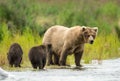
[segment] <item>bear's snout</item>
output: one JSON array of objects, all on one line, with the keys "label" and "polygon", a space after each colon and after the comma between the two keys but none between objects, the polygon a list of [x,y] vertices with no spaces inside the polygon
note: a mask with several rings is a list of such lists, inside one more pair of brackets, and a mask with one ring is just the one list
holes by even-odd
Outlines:
[{"label": "bear's snout", "polygon": [[92,40],[90,40],[90,44],[93,44],[95,42]]},{"label": "bear's snout", "polygon": [[91,35],[90,35],[88,40],[90,44],[93,44],[94,40],[93,36]]}]

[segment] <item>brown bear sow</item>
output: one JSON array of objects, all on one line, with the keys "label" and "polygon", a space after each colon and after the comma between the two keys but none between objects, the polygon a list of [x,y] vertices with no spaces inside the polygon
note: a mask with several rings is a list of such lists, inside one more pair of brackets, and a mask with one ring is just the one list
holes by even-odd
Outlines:
[{"label": "brown bear sow", "polygon": [[21,47],[18,43],[14,43],[10,46],[9,53],[8,51],[7,56],[10,66],[13,67],[13,65],[16,67],[22,67],[20,65],[22,58],[23,52]]},{"label": "brown bear sow", "polygon": [[[43,40],[43,44],[45,45],[49,45],[47,44],[51,45],[51,50],[48,55],[48,60],[47,65],[53,64],[64,65],[62,66],[66,65],[66,61],[68,54],[74,54],[75,60],[76,67],[77,66],[81,66],[80,63],[81,59],[84,49],[84,44],[87,43],[93,44],[93,43],[98,31],[98,28],[97,27],[89,28],[91,27],[80,26],[76,26],[69,28],[62,26],[61,26],[55,25],[57,26],[53,26],[48,29],[44,35]],[[54,64],[52,60],[52,59],[52,55],[54,55]]]},{"label": "brown bear sow", "polygon": [[38,69],[43,69],[46,63],[46,57],[47,53],[46,55],[47,51],[47,47],[43,45],[39,45],[41,46],[36,46],[31,48],[29,52],[29,59],[31,63],[33,68],[36,69],[37,69],[38,66],[40,68]]}]

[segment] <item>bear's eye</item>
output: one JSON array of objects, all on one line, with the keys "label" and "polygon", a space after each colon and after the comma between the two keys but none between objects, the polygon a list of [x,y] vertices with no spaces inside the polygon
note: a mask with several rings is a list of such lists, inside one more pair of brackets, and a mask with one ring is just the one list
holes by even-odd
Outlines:
[{"label": "bear's eye", "polygon": [[95,38],[95,35],[92,35],[93,38]]},{"label": "bear's eye", "polygon": [[87,37],[90,37],[90,35],[87,35]]},{"label": "bear's eye", "polygon": [[90,35],[86,35],[87,38],[91,36]]}]

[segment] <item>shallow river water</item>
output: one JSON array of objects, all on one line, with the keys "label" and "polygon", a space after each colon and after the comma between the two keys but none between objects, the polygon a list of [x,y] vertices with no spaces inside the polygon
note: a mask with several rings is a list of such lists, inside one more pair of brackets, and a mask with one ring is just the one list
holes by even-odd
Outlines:
[{"label": "shallow river water", "polygon": [[43,71],[32,71],[28,70],[20,72],[15,72],[17,71],[13,72],[14,71],[10,72],[6,72],[8,73],[8,76],[4,78],[0,78],[0,81],[120,81],[120,59],[115,59],[111,60],[104,60],[103,59],[102,64],[98,64],[95,62],[94,62],[91,64],[85,64],[85,65],[83,64],[84,67],[80,70],[76,69],[47,69]]}]

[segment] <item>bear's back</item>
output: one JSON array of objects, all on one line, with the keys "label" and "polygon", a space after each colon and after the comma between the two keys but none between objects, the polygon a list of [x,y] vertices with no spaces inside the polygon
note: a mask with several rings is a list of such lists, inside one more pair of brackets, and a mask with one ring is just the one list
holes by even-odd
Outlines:
[{"label": "bear's back", "polygon": [[39,45],[41,46],[36,46],[31,48],[29,52],[29,57],[32,58],[30,57],[36,58],[45,57],[46,53],[46,49],[45,46]]},{"label": "bear's back", "polygon": [[43,39],[43,43],[44,45],[51,44],[52,46],[52,50],[56,53],[60,52],[60,49],[61,51],[63,46],[65,42],[66,41],[71,41],[75,40],[76,36],[79,35],[81,27],[79,26],[75,26],[70,28],[62,26],[56,25],[57,26],[52,26],[52,27],[48,29],[44,35]]},{"label": "bear's back", "polygon": [[51,44],[53,42],[60,42],[55,40],[62,38],[61,39],[62,41],[62,39],[65,34],[65,33],[69,28],[63,26],[55,25],[57,26],[53,26],[48,29],[44,35],[43,40],[43,44]]},{"label": "bear's back", "polygon": [[10,46],[9,53],[17,55],[15,54],[19,55],[22,55],[23,53],[21,46],[17,43],[14,43]]}]

